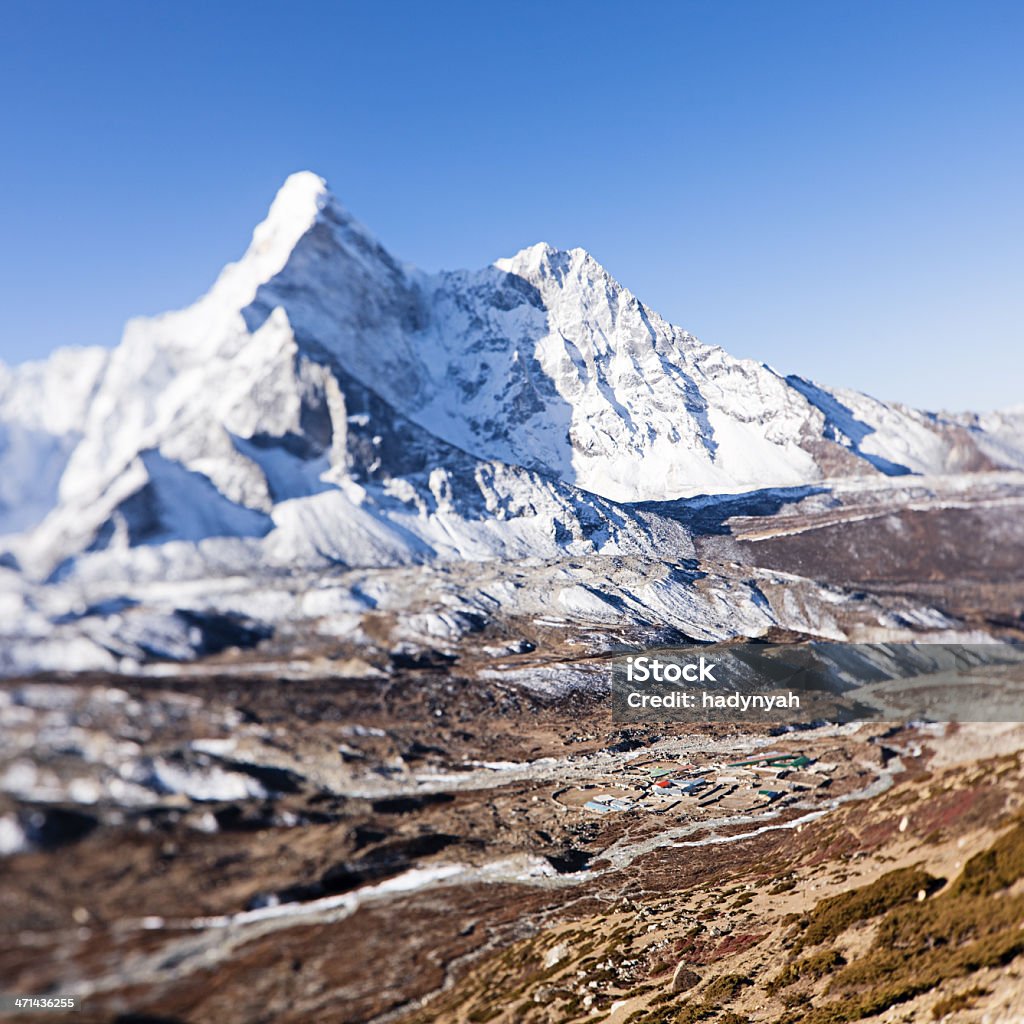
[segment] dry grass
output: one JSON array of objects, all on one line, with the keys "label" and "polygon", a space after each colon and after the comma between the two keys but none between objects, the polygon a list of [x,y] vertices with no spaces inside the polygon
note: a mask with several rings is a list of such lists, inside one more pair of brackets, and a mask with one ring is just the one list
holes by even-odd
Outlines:
[{"label": "dry grass", "polygon": [[826,949],[789,964],[773,979],[765,987],[767,992],[773,995],[800,980],[817,980],[846,965],[846,960],[838,950]]},{"label": "dry grass", "polygon": [[977,1000],[989,994],[990,990],[975,986],[968,990],[948,996],[936,1002],[932,1009],[932,1017],[936,1020],[940,1020],[952,1013],[971,1008]]},{"label": "dry grass", "polygon": [[793,951],[820,944],[833,939],[856,923],[876,917],[899,905],[915,901],[920,891],[932,892],[944,883],[916,867],[907,867],[890,872],[869,885],[840,893],[819,902],[807,919],[802,933],[795,942]]},{"label": "dry grass", "polygon": [[882,914],[870,949],[853,963],[835,973],[825,992],[830,1001],[781,1017],[777,1024],[840,1024],[860,1020],[932,990],[947,980],[968,977],[980,969],[1002,967],[1024,952],[1024,936],[1019,925],[1024,913],[1024,896],[1007,894],[1006,890],[1024,875],[1024,824],[1019,823],[987,849],[971,858],[953,884],[930,900],[909,902],[906,892],[920,881],[918,868],[894,872],[865,887],[821,902],[810,917],[817,941],[834,938],[856,921]]}]

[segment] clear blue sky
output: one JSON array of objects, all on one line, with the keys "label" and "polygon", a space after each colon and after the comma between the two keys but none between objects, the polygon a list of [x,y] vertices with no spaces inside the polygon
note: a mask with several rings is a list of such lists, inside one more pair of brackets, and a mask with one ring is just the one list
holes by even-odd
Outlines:
[{"label": "clear blue sky", "polygon": [[398,257],[428,268],[480,266],[536,241],[587,248],[646,303],[708,341],[790,371],[926,407],[989,408],[1024,401],[1024,3],[987,0],[773,0],[660,3],[503,3],[115,2],[5,3],[0,46],[0,214],[2,218],[0,358],[21,362],[63,344],[116,344],[125,318],[187,304],[207,287],[223,263],[239,255],[282,179],[293,170],[313,168]]}]

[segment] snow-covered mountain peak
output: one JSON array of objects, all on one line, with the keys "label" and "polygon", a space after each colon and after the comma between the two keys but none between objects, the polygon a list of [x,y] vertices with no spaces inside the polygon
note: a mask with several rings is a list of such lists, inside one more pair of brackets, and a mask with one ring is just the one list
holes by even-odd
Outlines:
[{"label": "snow-covered mountain peak", "polygon": [[254,229],[251,241],[242,258],[226,266],[208,293],[193,306],[179,314],[172,313],[161,319],[176,318],[198,311],[190,319],[201,320],[219,313],[218,320],[225,316],[235,316],[254,299],[259,288],[271,280],[285,268],[298,243],[317,223],[323,212],[333,201],[324,179],[310,172],[304,171],[290,175],[278,191],[264,220]]},{"label": "snow-covered mountain peak", "polygon": [[[564,502],[573,486],[619,503],[808,484],[830,476],[908,473],[1022,465],[1019,416],[950,423],[848,392],[829,390],[706,345],[644,305],[583,248],[564,250],[540,242],[478,271],[420,272],[396,260],[329,192],[322,178],[304,171],[286,180],[242,257],[225,268],[209,291],[188,309],[133,321],[111,356],[68,367],[55,356],[46,371],[70,395],[69,375],[83,380],[78,404],[59,402],[64,419],[37,423],[25,374],[0,376],[0,467],[15,484],[0,493],[0,530],[32,530],[11,546],[23,564],[47,574],[60,560],[86,552],[228,536],[252,544],[266,533],[277,552],[313,549],[352,563],[378,560],[393,541],[408,557],[433,557],[374,531],[400,506],[412,534],[454,507],[446,479],[461,479],[465,509],[498,502],[486,485],[496,461],[511,467],[523,509],[545,504],[535,491],[555,487]],[[53,455],[38,487],[27,486],[40,452]],[[31,510],[14,508],[19,493],[31,495]],[[330,528],[320,520],[333,507]]]},{"label": "snow-covered mountain peak", "polygon": [[284,272],[294,260],[302,241],[326,221],[347,226],[352,233],[369,237],[367,231],[355,222],[332,196],[324,179],[308,171],[291,174],[278,191],[264,219],[255,227],[249,244],[240,259],[226,265],[208,291],[188,307],[152,317],[135,318],[127,323],[122,346],[129,351],[129,361],[136,366],[151,361],[157,348],[162,352],[160,360],[179,367],[232,351],[245,342],[247,328],[243,312],[257,299],[260,290]]},{"label": "snow-covered mountain peak", "polygon": [[368,229],[356,220],[330,190],[325,179],[308,170],[290,174],[278,191],[265,218],[254,230],[251,242],[239,265],[247,266],[261,285],[267,283],[278,273],[285,269],[304,237],[319,225],[330,224],[329,230],[359,240],[371,247],[379,248],[379,243]]},{"label": "snow-covered mountain peak", "polygon": [[317,215],[332,198],[325,179],[309,171],[300,171],[289,175],[276,194],[266,217],[254,230],[252,247],[256,249],[271,244],[276,236],[288,233],[292,234],[288,248],[311,226]]},{"label": "snow-covered mountain peak", "polygon": [[[829,490],[828,478],[1024,468],[1024,418],[1019,411],[950,420],[817,385],[703,343],[648,308],[586,251],[537,244],[476,271],[421,272],[399,261],[329,193],[323,179],[304,171],[287,179],[240,259],[226,267],[208,292],[187,309],[131,322],[115,350],[55,354],[46,363],[0,370],[0,584],[15,584],[17,648],[0,626],[0,667],[84,663],[65,640],[87,644],[96,665],[167,649],[160,636],[178,636],[181,609],[205,607],[213,582],[250,580],[269,620],[322,618],[331,637],[360,623],[314,593],[286,611],[297,573],[461,562],[505,562],[513,569],[551,562],[559,611],[612,623],[627,614],[676,626],[692,636],[757,635],[775,621],[761,591],[698,587],[678,563],[698,556],[679,497],[789,486]],[[592,554],[622,565],[630,583],[624,601],[612,605],[588,581]],[[499,567],[497,592],[517,615],[526,609]],[[41,655],[34,648],[51,625],[65,633]],[[228,582],[223,608],[235,613],[234,582]],[[121,619],[121,599],[146,606]],[[448,610],[422,628],[448,629]],[[828,617],[811,627],[831,636]]]},{"label": "snow-covered mountain peak", "polygon": [[264,220],[254,229],[251,242],[241,261],[234,266],[248,270],[248,276],[263,284],[281,270],[301,237],[313,227],[322,211],[332,200],[325,180],[310,172],[304,171],[291,174],[278,191]]},{"label": "snow-covered mountain peak", "polygon": [[568,252],[556,248],[545,242],[539,242],[520,250],[510,257],[500,258],[494,261],[493,265],[502,271],[528,278],[537,275],[542,272],[542,268],[549,268],[561,257],[568,257]]},{"label": "snow-covered mountain peak", "polygon": [[600,281],[608,285],[612,292],[626,291],[598,261],[584,248],[559,249],[543,241],[521,250],[511,257],[496,260],[493,265],[503,272],[517,275],[537,286],[545,282],[552,282],[561,286],[573,278],[591,282]]}]

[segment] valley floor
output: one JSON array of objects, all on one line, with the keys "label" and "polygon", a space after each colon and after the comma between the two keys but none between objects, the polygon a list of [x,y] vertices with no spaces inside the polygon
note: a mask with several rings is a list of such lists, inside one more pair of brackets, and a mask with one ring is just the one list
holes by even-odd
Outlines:
[{"label": "valley floor", "polygon": [[[1023,729],[1015,726],[829,727],[769,737],[733,728],[615,727],[601,695],[543,696],[507,684],[461,680],[442,667],[404,670],[388,680],[327,678],[279,680],[235,675],[9,680],[0,689],[4,741],[0,777],[0,841],[6,854],[0,879],[0,976],[6,991],[77,994],[81,1021],[556,1022],[715,1022],[1020,1021],[1024,1011],[1018,956],[1024,949]],[[657,782],[692,777],[708,783],[690,796]]]}]

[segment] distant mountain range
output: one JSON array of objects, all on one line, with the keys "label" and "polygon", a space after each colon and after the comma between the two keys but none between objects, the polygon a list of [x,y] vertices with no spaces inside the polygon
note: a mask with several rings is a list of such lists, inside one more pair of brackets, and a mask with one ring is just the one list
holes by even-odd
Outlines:
[{"label": "distant mountain range", "polygon": [[[686,518],[666,513],[666,505],[695,496],[814,486],[827,481],[1024,469],[1024,411],[986,417],[925,413],[778,373],[765,364],[739,360],[667,323],[614,280],[587,252],[536,245],[482,270],[426,274],[397,261],[329,194],[321,178],[302,172],[287,179],[241,261],[226,266],[209,292],[188,309],[130,322],[116,349],[61,350],[44,362],[0,369],[0,552],[19,636],[41,650],[70,613],[68,593],[128,593],[133,585],[179,582],[168,606],[182,604],[183,582],[234,577],[283,579],[300,572],[606,556],[670,563],[693,554]],[[48,608],[47,588],[66,597]],[[103,641],[103,651],[134,648]]]}]

